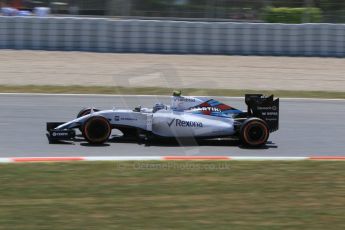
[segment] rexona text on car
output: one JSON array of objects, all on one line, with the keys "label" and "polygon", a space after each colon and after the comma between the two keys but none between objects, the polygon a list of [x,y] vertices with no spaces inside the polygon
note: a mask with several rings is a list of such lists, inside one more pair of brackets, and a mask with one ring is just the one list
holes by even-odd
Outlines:
[{"label": "rexona text on car", "polygon": [[194,138],[199,139],[226,138],[230,137],[239,139],[243,145],[253,147],[261,146],[266,144],[271,132],[278,130],[279,124],[279,99],[274,99],[273,95],[268,97],[258,94],[249,94],[245,95],[245,102],[248,108],[247,111],[242,111],[213,99],[205,97],[193,97],[181,96],[181,92],[174,92],[171,102],[171,105],[157,104],[150,108],[143,108],[139,107],[132,110],[117,109],[109,110],[99,110],[92,108],[81,109],[76,119],[64,123],[58,122],[47,122],[47,136],[50,143],[53,143],[65,140],[74,140],[76,137],[76,130],[80,130],[85,140],[91,144],[102,144],[108,141],[111,135],[112,129],[120,130],[123,134],[123,137],[130,137],[148,141],[154,138]]}]

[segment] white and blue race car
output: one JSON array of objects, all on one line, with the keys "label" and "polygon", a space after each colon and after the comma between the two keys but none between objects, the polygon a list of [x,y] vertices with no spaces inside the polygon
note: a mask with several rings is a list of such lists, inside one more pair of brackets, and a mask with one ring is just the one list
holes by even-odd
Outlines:
[{"label": "white and blue race car", "polygon": [[80,130],[83,136],[88,143],[97,145],[102,144],[108,141],[113,129],[121,131],[124,137],[132,137],[142,140],[148,141],[154,138],[190,138],[201,139],[224,138],[230,137],[239,139],[243,145],[251,147],[258,147],[266,144],[271,132],[278,130],[279,126],[279,99],[274,100],[273,95],[268,97],[258,94],[249,94],[245,95],[245,101],[248,107],[248,111],[241,111],[237,109],[213,99],[205,97],[199,97],[181,96],[181,92],[174,92],[172,99],[171,105],[157,104],[152,108],[143,108],[139,107],[132,110],[115,109],[111,110],[98,110],[93,108],[89,108],[81,110],[75,119],[65,123],[59,122],[47,122],[47,136],[50,143],[54,143],[64,140],[74,140],[76,137],[76,130]]}]

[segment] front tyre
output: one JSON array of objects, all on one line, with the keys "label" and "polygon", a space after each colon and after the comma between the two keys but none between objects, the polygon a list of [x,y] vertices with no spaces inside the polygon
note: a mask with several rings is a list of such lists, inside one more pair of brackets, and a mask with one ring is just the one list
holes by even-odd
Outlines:
[{"label": "front tyre", "polygon": [[[79,118],[90,114],[92,110],[92,109],[93,108],[83,108],[82,111],[81,109],[77,115],[77,118]],[[92,111],[97,112],[101,110],[95,109],[93,109],[94,110]],[[80,132],[82,132],[82,127],[79,127]]]},{"label": "front tyre", "polygon": [[[91,113],[92,108],[84,108],[80,111],[79,112],[77,115],[77,118],[79,118],[83,116],[87,115]],[[97,112],[101,110],[95,109],[92,110],[95,112]]]},{"label": "front tyre", "polygon": [[105,118],[101,116],[92,116],[85,122],[82,128],[82,133],[85,139],[91,144],[99,145],[104,143],[108,140],[111,133],[111,126],[108,120]]},{"label": "front tyre", "polygon": [[267,124],[264,120],[257,118],[248,118],[242,125],[240,131],[240,139],[245,146],[254,147],[259,147],[266,144],[269,137],[269,128]]}]

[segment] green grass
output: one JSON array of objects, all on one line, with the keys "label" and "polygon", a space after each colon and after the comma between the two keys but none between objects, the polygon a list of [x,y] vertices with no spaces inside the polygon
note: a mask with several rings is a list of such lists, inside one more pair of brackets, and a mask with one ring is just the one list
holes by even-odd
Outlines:
[{"label": "green grass", "polygon": [[[92,94],[115,94],[138,95],[171,95],[173,89],[169,88],[151,87],[133,88],[117,87],[95,86],[53,86],[45,85],[41,86],[35,85],[20,86],[6,85],[0,85],[0,93],[57,93]],[[277,90],[253,90],[217,89],[200,89],[186,88],[182,90],[184,95],[201,95],[208,96],[206,95],[219,96],[244,96],[245,93],[256,93],[273,94],[278,97],[292,97],[315,98],[332,98],[345,99],[345,92],[312,91],[299,91]]]},{"label": "green grass", "polygon": [[345,223],[345,179],[344,162],[312,162],[308,161],[296,162],[185,162],[100,162],[20,164],[0,164],[0,229],[109,229],[223,229],[260,230],[289,229],[335,230],[344,229]]}]

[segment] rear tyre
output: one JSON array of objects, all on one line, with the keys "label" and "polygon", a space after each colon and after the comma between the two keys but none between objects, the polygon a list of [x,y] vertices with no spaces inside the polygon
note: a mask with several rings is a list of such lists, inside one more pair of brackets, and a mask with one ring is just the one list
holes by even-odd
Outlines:
[{"label": "rear tyre", "polygon": [[267,124],[264,120],[257,118],[248,118],[242,125],[240,131],[240,139],[245,146],[254,147],[258,147],[262,146],[266,144],[269,137],[269,128]]},{"label": "rear tyre", "polygon": [[85,139],[91,144],[99,145],[104,143],[108,140],[111,133],[111,126],[108,120],[105,118],[101,116],[92,116],[85,122],[82,128],[82,133]]}]

